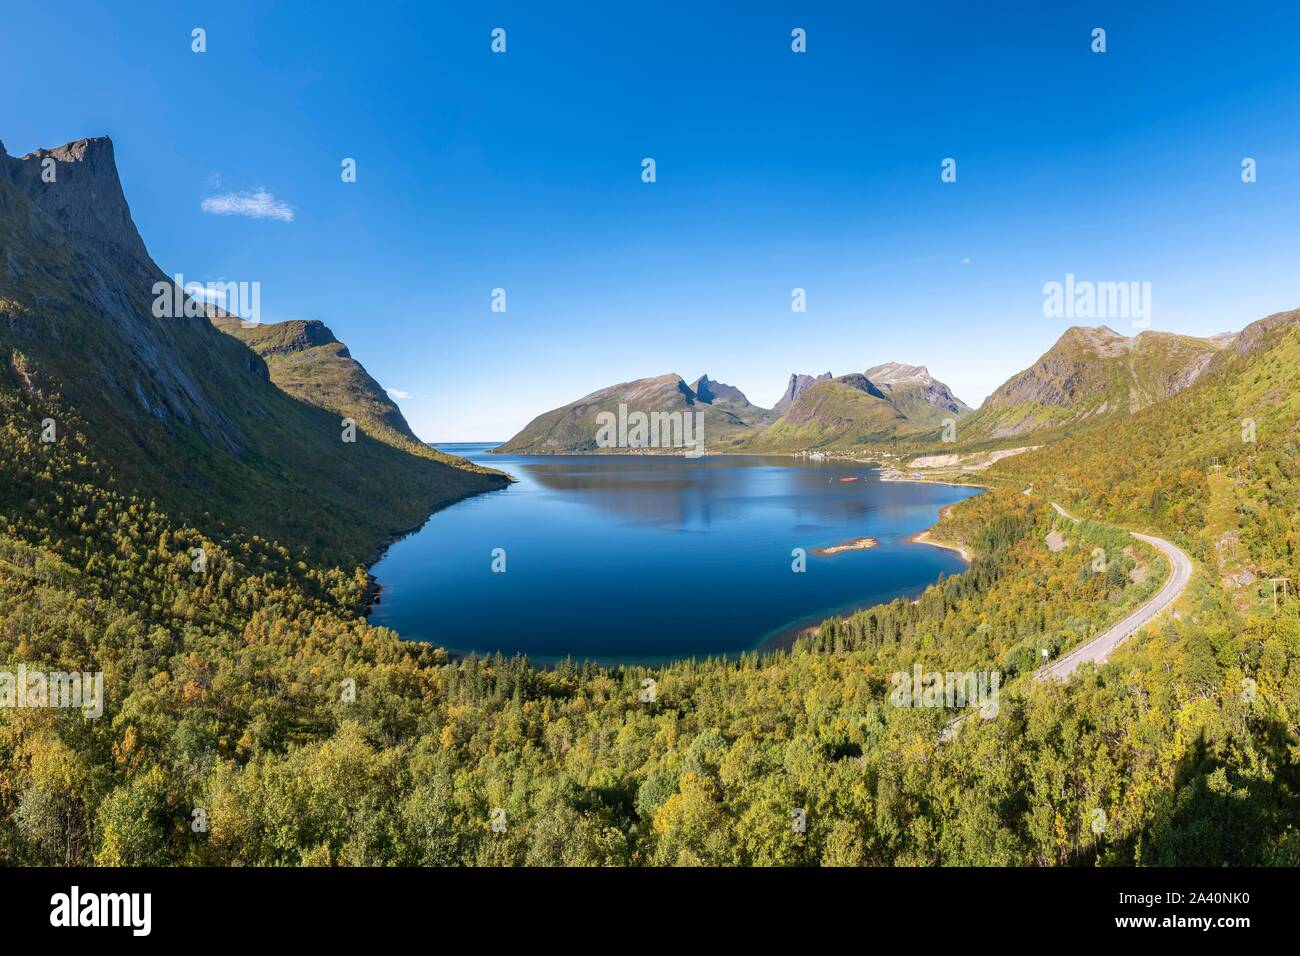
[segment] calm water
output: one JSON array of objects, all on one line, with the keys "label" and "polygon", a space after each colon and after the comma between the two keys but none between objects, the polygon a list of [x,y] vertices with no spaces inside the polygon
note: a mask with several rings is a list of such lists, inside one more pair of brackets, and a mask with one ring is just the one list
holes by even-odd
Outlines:
[{"label": "calm water", "polygon": [[[396,543],[373,570],[383,590],[371,622],[458,652],[522,652],[543,663],[570,655],[608,662],[644,661],[745,651],[836,612],[919,593],[942,574],[959,573],[965,566],[957,554],[905,540],[936,521],[939,509],[978,492],[971,488],[877,481],[874,469],[850,463],[816,463],[776,457],[500,456],[487,453],[492,444],[438,446],[510,473],[520,480],[507,489],[468,499],[434,515],[420,531]],[[812,550],[866,535],[878,539],[879,548],[818,558]],[[807,549],[807,572],[792,573],[793,548]],[[505,549],[506,573],[492,572],[492,551]],[[863,476],[860,482],[839,482],[846,475]]]}]

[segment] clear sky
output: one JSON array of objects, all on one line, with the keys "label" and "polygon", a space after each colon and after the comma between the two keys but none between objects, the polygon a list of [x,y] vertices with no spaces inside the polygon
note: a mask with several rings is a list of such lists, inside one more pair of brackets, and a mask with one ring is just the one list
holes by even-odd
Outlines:
[{"label": "clear sky", "polygon": [[[775,402],[791,372],[847,374],[889,360],[925,365],[971,405],[1047,349],[1072,320],[1044,317],[1043,283],[1066,278],[1152,283],[1151,328],[1209,335],[1300,304],[1300,4],[971,2],[887,4],[767,3],[196,3],[7,3],[0,19],[0,139],[11,154],[109,133],[136,222],[160,267],[189,279],[260,281],[263,320],[323,319],[394,396],[419,434],[430,441],[505,439],[536,414],[614,382],[671,372],[735,384],[759,405]],[[807,312],[790,311],[793,287],[807,289]],[[342,158],[357,160],[357,183],[341,182]],[[1257,160],[1258,182],[1242,183],[1242,158]],[[940,182],[941,161],[957,159],[957,182]],[[807,53],[791,52],[793,28],[807,30]],[[193,28],[206,29],[207,53],[191,52]],[[657,182],[641,182],[642,158],[655,158]],[[491,53],[491,31],[506,29],[506,53]],[[1091,52],[1093,27],[1106,29],[1106,53]],[[491,291],[505,288],[507,312],[491,312]]]}]

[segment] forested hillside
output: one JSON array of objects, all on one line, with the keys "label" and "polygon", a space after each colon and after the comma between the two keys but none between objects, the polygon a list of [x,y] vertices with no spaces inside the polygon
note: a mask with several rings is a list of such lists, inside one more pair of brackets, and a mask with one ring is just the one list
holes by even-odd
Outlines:
[{"label": "forested hillside", "polygon": [[[0,443],[7,476],[0,558],[0,657],[52,669],[103,669],[107,707],[100,720],[50,708],[0,712],[0,858],[6,863],[817,864],[1295,863],[1300,630],[1294,608],[1244,619],[1203,579],[1177,618],[1063,689],[1024,678],[1043,647],[1055,656],[1146,596],[1164,569],[1125,535],[1098,525],[1064,529],[1042,499],[1008,486],[958,505],[937,532],[974,549],[973,568],[930,588],[916,604],[900,601],[826,625],[791,651],[730,661],[689,661],[654,670],[567,665],[545,670],[494,657],[449,662],[443,652],[368,626],[353,609],[366,580],[362,568],[313,569],[276,544],[249,534],[213,541],[148,504],[104,491],[103,471],[79,439],[43,445],[26,425],[45,411],[37,395],[6,389]],[[941,670],[1005,667],[1010,681],[996,719],[968,722],[952,742],[939,739],[951,712],[890,706],[889,674],[918,665]],[[193,572],[189,547],[208,549],[207,572]],[[1089,567],[1098,546],[1112,561],[1103,575]],[[793,809],[806,811],[806,833],[792,832]],[[1052,530],[1066,530],[1065,547],[1044,546]],[[645,678],[655,680],[655,700],[642,701]]]}]

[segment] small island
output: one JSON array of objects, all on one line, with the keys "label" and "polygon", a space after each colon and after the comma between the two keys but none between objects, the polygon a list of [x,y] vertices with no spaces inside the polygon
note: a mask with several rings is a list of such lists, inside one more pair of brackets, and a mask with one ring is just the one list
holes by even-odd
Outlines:
[{"label": "small island", "polygon": [[812,552],[816,556],[830,556],[844,552],[871,549],[878,545],[877,540],[871,537],[860,537],[843,543],[823,548],[816,549]]}]

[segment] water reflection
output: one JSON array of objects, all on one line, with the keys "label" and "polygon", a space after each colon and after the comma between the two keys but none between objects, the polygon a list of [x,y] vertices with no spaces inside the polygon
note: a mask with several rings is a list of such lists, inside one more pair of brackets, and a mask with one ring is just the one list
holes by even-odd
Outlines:
[{"label": "water reflection", "polygon": [[[953,553],[907,543],[907,536],[935,522],[939,508],[975,493],[971,489],[879,481],[868,466],[848,462],[822,463],[758,456],[691,459],[647,456],[514,457],[488,455],[488,446],[456,446],[447,450],[510,472],[520,480],[505,490],[465,500],[433,516],[420,532],[397,543],[373,570],[383,590],[371,621],[397,629],[406,638],[434,642],[455,651],[521,652],[543,662],[569,656],[607,661],[641,661],[740,652],[796,624],[814,623],[832,612],[916,593],[942,574],[958,573],[965,566]],[[879,548],[815,557],[814,550],[864,536],[875,537]],[[490,554],[499,547],[508,555],[507,573],[492,573]],[[806,573],[792,572],[792,550],[808,552]]]}]

